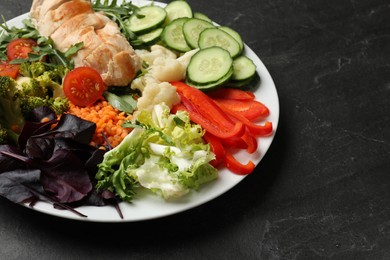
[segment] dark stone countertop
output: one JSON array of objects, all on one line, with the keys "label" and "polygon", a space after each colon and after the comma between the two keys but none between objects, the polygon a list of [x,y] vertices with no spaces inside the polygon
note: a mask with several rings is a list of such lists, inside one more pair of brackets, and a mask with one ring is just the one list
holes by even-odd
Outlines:
[{"label": "dark stone countertop", "polygon": [[[63,219],[42,214],[14,204],[3,198],[0,199],[0,259],[390,259],[390,5],[389,0],[271,0],[249,1],[188,0],[194,10],[205,13],[217,22],[231,27],[240,32],[247,45],[255,51],[268,69],[274,80],[280,99],[280,122],[273,144],[254,172],[230,191],[209,203],[176,215],[150,221],[119,224],[87,223]],[[8,19],[29,11],[31,1],[14,0],[0,2],[0,12]]]}]

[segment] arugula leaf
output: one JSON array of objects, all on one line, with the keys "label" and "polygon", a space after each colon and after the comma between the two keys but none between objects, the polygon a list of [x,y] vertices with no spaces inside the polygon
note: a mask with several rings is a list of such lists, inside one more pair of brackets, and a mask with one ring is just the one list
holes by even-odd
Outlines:
[{"label": "arugula leaf", "polygon": [[135,110],[137,106],[137,102],[134,99],[132,95],[123,95],[119,96],[110,92],[106,91],[105,93],[104,91],[104,96],[107,100],[112,106],[120,111],[126,112],[126,113],[130,114]]},{"label": "arugula leaf", "polygon": [[0,26],[3,30],[0,31],[0,60],[7,60],[6,50],[7,46],[13,39],[20,38],[27,38],[36,40],[39,45],[33,48],[35,53],[29,53],[28,58],[24,59],[16,59],[9,62],[12,64],[20,64],[26,62],[32,62],[39,61],[43,59],[43,57],[48,57],[51,62],[46,64],[52,66],[54,64],[66,66],[70,70],[74,68],[74,65],[70,58],[80,50],[83,46],[83,42],[80,42],[73,45],[64,53],[61,52],[54,47],[54,43],[52,39],[41,36],[32,23],[31,19],[27,19],[23,20],[24,27],[20,28],[13,27],[9,28],[3,16],[4,24],[0,24]]},{"label": "arugula leaf", "polygon": [[9,28],[4,17],[2,15],[3,24],[0,24],[0,28],[3,30],[0,30],[0,60],[5,60],[7,59],[6,50],[8,43],[17,38],[26,38],[37,39],[41,37],[38,32],[34,27],[31,21],[32,20],[27,19],[23,20],[24,27],[20,28],[16,28],[16,27]]},{"label": "arugula leaf", "polygon": [[65,57],[69,59],[70,58],[78,52],[84,45],[84,43],[82,42],[78,42],[80,43],[77,43],[73,45],[71,45],[71,46],[64,54]]},{"label": "arugula leaf", "polygon": [[118,5],[117,0],[111,0],[111,4],[109,0],[96,0],[93,4],[93,9],[98,12],[101,11],[103,12],[114,21],[116,22],[124,35],[132,45],[140,44],[140,41],[136,35],[125,26],[125,22],[132,14],[137,13],[140,9],[138,6],[134,5],[130,2],[123,1],[122,4]]},{"label": "arugula leaf", "polygon": [[12,64],[20,64],[26,62],[34,62],[44,60],[44,57],[50,57],[50,63],[44,63],[49,66],[63,65],[71,70],[74,68],[74,64],[70,58],[80,50],[84,45],[82,41],[73,45],[64,53],[60,52],[59,50],[55,49],[53,42],[50,38],[48,39],[42,37],[38,44],[40,45],[33,47],[34,53],[29,53],[28,58],[22,59],[15,59],[9,62]]}]

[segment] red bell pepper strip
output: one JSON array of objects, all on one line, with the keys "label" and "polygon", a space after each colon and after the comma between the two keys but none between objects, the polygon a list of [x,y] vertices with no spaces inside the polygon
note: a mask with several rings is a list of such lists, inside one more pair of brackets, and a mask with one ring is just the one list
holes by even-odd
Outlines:
[{"label": "red bell pepper strip", "polygon": [[226,150],[225,153],[225,162],[228,169],[233,172],[240,175],[245,175],[249,174],[254,171],[255,165],[252,161],[248,161],[248,163],[247,164],[243,164],[238,161],[230,152]]},{"label": "red bell pepper strip", "polygon": [[226,139],[242,135],[245,130],[244,125],[240,122],[236,122],[223,112],[220,107],[213,102],[208,96],[198,89],[191,87],[181,82],[173,82],[172,85],[175,86],[178,93],[180,95],[182,104],[186,107],[186,109],[189,114],[192,121],[202,126],[205,130],[222,139]]},{"label": "red bell pepper strip", "polygon": [[171,113],[176,114],[179,110],[188,112],[188,111],[184,105],[180,102],[176,104],[171,108]]},{"label": "red bell pepper strip", "polygon": [[214,153],[216,155],[216,159],[210,163],[215,167],[216,167],[222,164],[223,163],[225,163],[227,168],[234,173],[242,175],[245,175],[250,173],[254,170],[255,166],[253,162],[249,161],[247,164],[243,164],[237,161],[234,157],[230,152],[225,150],[218,138],[217,138],[206,132],[205,136],[204,134],[204,138],[210,145],[211,149]]},{"label": "red bell pepper strip", "polygon": [[263,125],[259,125],[254,123],[243,116],[239,113],[236,113],[222,106],[221,105],[221,109],[226,113],[231,116],[232,119],[243,123],[253,135],[258,136],[266,136],[272,133],[273,127],[272,122],[266,121]]},{"label": "red bell pepper strip", "polygon": [[[205,93],[200,90],[190,86],[182,82],[172,82],[171,84],[175,87],[179,95],[183,98],[183,96],[191,103],[187,104],[183,102],[187,107],[195,110],[203,116],[210,119],[218,120],[222,120],[221,124],[222,123],[227,123],[227,125],[232,125],[233,123],[228,116],[225,115],[218,105],[215,104],[212,99],[208,97]],[[190,105],[190,107],[187,106]]]},{"label": "red bell pepper strip", "polygon": [[225,150],[219,138],[218,138],[207,132],[206,132],[203,137],[206,142],[210,145],[211,150],[215,155],[215,159],[210,162],[212,166],[216,167],[224,163],[225,159]]},{"label": "red bell pepper strip", "polygon": [[216,103],[220,106],[222,106],[230,110],[240,114],[250,120],[254,120],[260,118],[264,118],[268,116],[269,114],[269,110],[265,105],[258,101],[254,100],[241,100],[225,99],[215,98],[214,101]]},{"label": "red bell pepper strip", "polygon": [[[214,167],[223,164],[231,171],[236,174],[245,175],[253,172],[255,165],[251,160],[246,164],[239,162],[227,148],[239,148],[246,149],[248,153],[254,153],[257,149],[257,140],[254,136],[265,135],[272,133],[272,122],[267,122],[263,125],[258,125],[251,121],[255,119],[268,116],[269,112],[268,108],[260,102],[254,100],[254,95],[238,92],[231,92],[225,96],[231,98],[210,98],[205,93],[182,82],[172,82],[181,98],[181,102],[172,108],[173,113],[178,110],[183,110],[188,112],[192,121],[202,126],[205,130],[204,140],[210,144],[210,147],[216,156],[216,159],[211,162]],[[212,95],[217,95],[217,91]]]},{"label": "red bell pepper strip", "polygon": [[202,128],[206,130],[206,132],[208,132],[221,139],[230,139],[241,135],[245,129],[242,123],[240,122],[236,124],[233,125],[233,128],[228,130],[222,129],[213,122],[211,122],[198,113],[187,108],[183,103],[179,103],[172,108],[172,113],[176,113],[177,110],[181,110],[185,111],[189,114],[191,121],[198,124],[202,126]]},{"label": "red bell pepper strip", "polygon": [[247,152],[251,154],[255,152],[256,151],[258,147],[258,143],[255,137],[250,133],[249,129],[247,129],[241,137],[243,141],[247,144],[247,149],[246,147]]},{"label": "red bell pepper strip", "polygon": [[228,88],[218,88],[218,89],[208,92],[207,93],[208,96],[214,99],[215,98],[225,99],[242,100],[254,100],[255,96],[253,92],[241,90],[240,89]]},{"label": "red bell pepper strip", "polygon": [[221,139],[222,144],[226,147],[234,148],[239,149],[246,149],[248,148],[248,144],[242,139],[242,135],[240,136],[236,136],[232,138],[228,139]]},{"label": "red bell pepper strip", "polygon": [[222,144],[227,147],[232,148],[242,149],[246,149],[248,153],[252,153],[256,151],[258,146],[257,141],[257,140],[253,134],[248,130],[247,128],[241,136],[237,136],[229,139],[225,139],[221,140]]}]

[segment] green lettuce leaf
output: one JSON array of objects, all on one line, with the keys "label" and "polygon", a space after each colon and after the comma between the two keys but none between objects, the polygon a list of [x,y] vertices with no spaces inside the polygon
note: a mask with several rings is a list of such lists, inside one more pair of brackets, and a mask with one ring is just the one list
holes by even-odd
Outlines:
[{"label": "green lettuce leaf", "polygon": [[136,126],[132,132],[123,140],[121,144],[105,154],[103,161],[99,166],[99,170],[96,176],[98,181],[97,188],[110,190],[125,201],[131,202],[138,187],[142,187],[150,190],[167,200],[180,197],[188,193],[192,190],[197,190],[203,184],[217,178],[217,170],[209,164],[215,157],[211,151],[209,145],[204,143],[202,138],[204,131],[199,125],[191,123],[187,113],[180,111],[175,115],[171,114],[169,108],[162,103],[154,107],[153,111],[139,111],[135,118]]}]

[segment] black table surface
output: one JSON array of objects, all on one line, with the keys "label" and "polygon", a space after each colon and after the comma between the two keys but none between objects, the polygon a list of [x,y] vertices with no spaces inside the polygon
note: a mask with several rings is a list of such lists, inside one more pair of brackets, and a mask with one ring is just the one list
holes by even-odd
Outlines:
[{"label": "black table surface", "polygon": [[[280,122],[273,144],[254,172],[227,193],[208,203],[176,215],[148,221],[114,224],[73,221],[43,214],[12,203],[4,198],[0,198],[0,259],[390,259],[390,2],[386,0],[362,0],[358,1],[336,0],[234,0],[230,1],[210,0],[188,0],[193,9],[206,14],[219,24],[227,25],[240,32],[245,42],[261,58],[274,80],[280,100]],[[0,11],[7,20],[29,11],[31,0],[1,0]]]}]

